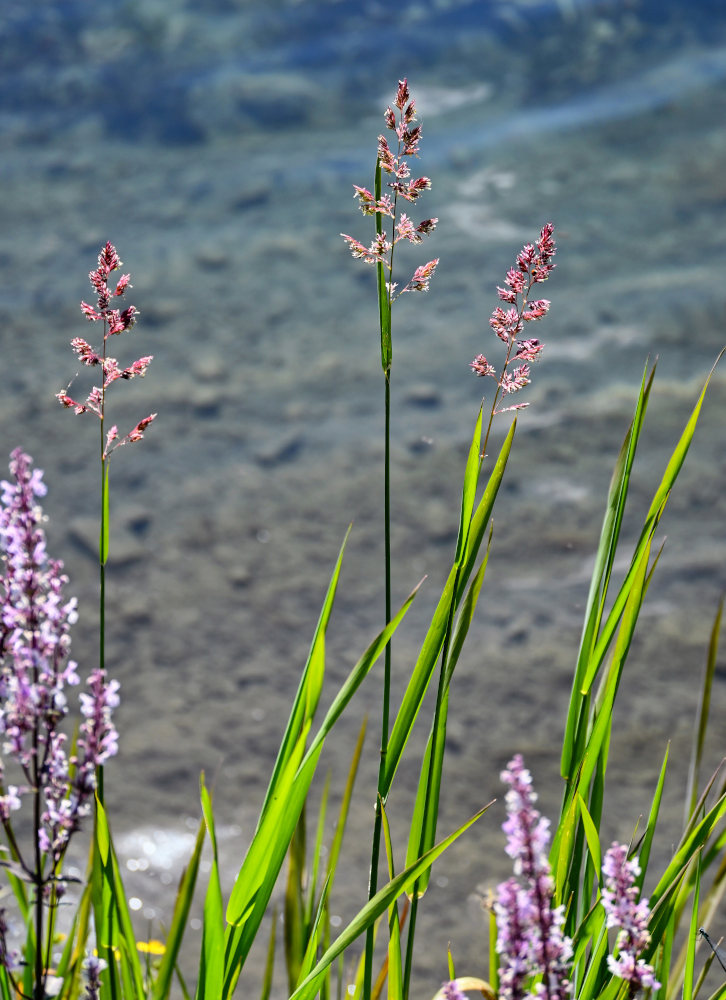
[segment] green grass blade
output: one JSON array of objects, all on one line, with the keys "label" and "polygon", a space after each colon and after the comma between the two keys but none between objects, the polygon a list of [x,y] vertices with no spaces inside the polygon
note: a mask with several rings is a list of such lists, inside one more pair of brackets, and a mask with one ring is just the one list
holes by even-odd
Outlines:
[{"label": "green grass blade", "polygon": [[479,503],[474,512],[467,538],[464,554],[462,558],[456,597],[457,604],[463,594],[478,557],[478,553],[489,523],[494,504],[506,469],[516,428],[516,419],[511,425],[503,443]]},{"label": "green grass blade", "polygon": [[271,922],[270,936],[267,951],[260,1000],[269,1000],[271,993],[274,970],[274,964],[276,945],[277,911],[273,910]]},{"label": "green grass blade", "polygon": [[303,757],[307,728],[301,735],[293,757],[289,755],[285,768],[280,774],[274,796],[262,817],[232,891],[227,910],[227,921],[231,926],[226,932],[225,972],[222,996],[229,997],[253,941],[278,876],[291,838],[310,786],[325,739],[393,634],[413,601],[415,590],[407,599],[395,617],[379,634],[352,670],[335,697],[319,729]]},{"label": "green grass blade", "polygon": [[[400,923],[398,909],[398,900],[394,899],[388,909],[388,919],[389,939],[387,955],[388,1000],[401,1000],[403,993],[403,967],[401,955]],[[389,882],[393,882],[395,875],[392,841],[389,821],[385,809],[382,805],[382,821],[389,876]]]},{"label": "green grass blade", "polygon": [[101,566],[105,566],[109,555],[110,506],[109,475],[109,462],[105,458],[103,462],[102,487],[102,512],[100,533],[99,540],[99,560]]},{"label": "green grass blade", "polygon": [[650,928],[654,941],[658,942],[671,916],[675,892],[695,854],[703,848],[714,829],[726,814],[726,796],[722,796],[678,848],[650,896],[649,902],[652,914]]},{"label": "green grass blade", "polygon": [[698,797],[698,786],[700,769],[709,715],[713,680],[715,672],[724,603],[722,596],[711,632],[701,695],[698,707],[689,771],[685,807],[685,815],[684,822],[687,823],[695,808]]},{"label": "green grass blade", "polygon": [[326,874],[326,881],[332,887],[336,872],[346,826],[355,783],[358,771],[367,729],[367,719],[363,719],[348,773],[334,834],[329,853]]},{"label": "green grass blade", "polygon": [[457,565],[461,561],[471,522],[481,463],[480,451],[481,445],[482,406],[479,412],[471,442],[465,469],[460,518],[455,559]]},{"label": "green grass blade", "polygon": [[640,847],[638,859],[641,871],[635,882],[639,890],[642,890],[648,867],[652,845],[656,829],[662,798],[670,748],[670,744],[667,744],[665,753],[652,803],[644,836]]},{"label": "green grass blade", "polygon": [[[284,769],[289,755],[296,744],[306,716],[306,709],[316,702],[310,690],[319,688],[319,675],[321,667],[321,659],[324,655],[324,635],[328,625],[336,593],[344,552],[351,528],[349,527],[342,543],[312,641],[309,655],[300,680],[287,725],[273,770],[262,809],[261,817],[273,795],[280,772]],[[311,680],[311,674],[316,675]]]},{"label": "green grass blade", "polygon": [[[381,361],[384,374],[388,378],[392,363],[391,308],[387,289],[385,267],[379,261],[376,265],[380,331],[381,339]],[[382,176],[380,160],[377,158],[375,167],[374,194],[376,202],[380,201],[382,193]],[[381,213],[375,213],[376,233],[380,235],[383,231],[383,217]]]},{"label": "green grass blade", "polygon": [[97,797],[96,806],[94,869],[92,875],[92,894],[94,902],[94,919],[98,953],[108,963],[108,967],[101,975],[102,995],[117,1000],[121,997],[144,997],[143,973],[136,945],[136,940],[105,811]]},{"label": "green grass blade", "polygon": [[574,760],[578,754],[575,747],[577,733],[582,731],[583,714],[587,712],[587,705],[583,703],[582,689],[585,670],[599,627],[603,604],[607,593],[610,574],[614,560],[625,506],[627,499],[630,476],[641,428],[648,402],[654,374],[654,368],[648,379],[644,374],[633,418],[624,439],[611,479],[604,518],[589,590],[584,622],[564,736],[561,763],[561,774],[567,780],[571,779],[575,771]]},{"label": "green grass blade", "polygon": [[200,779],[200,794],[203,814],[212,850],[212,863],[205,897],[199,974],[195,996],[197,1000],[217,1000],[221,993],[223,979],[224,935],[225,927],[223,899],[219,871],[218,848],[211,795],[206,786],[203,772]]},{"label": "green grass blade", "polygon": [[165,951],[162,957],[152,993],[152,1000],[167,1000],[186,928],[197,879],[202,850],[205,841],[206,825],[204,817],[200,824],[190,860],[181,877],[173,912],[171,924],[167,935]]},{"label": "green grass blade", "polygon": [[698,936],[699,922],[700,891],[701,873],[701,853],[699,852],[696,858],[695,882],[692,902],[690,926],[687,942],[686,960],[683,976],[683,989],[682,994],[683,1000],[693,1000],[695,953],[695,947]]},{"label": "green grass blade", "polygon": [[295,991],[290,1000],[306,1000],[314,996],[327,969],[335,959],[366,931],[399,895],[410,890],[418,877],[428,867],[489,808],[490,802],[469,820],[437,845],[413,865],[403,871],[384,887],[360,910],[358,914],[331,945],[308,976]]},{"label": "green grass blade", "polygon": [[304,805],[288,848],[288,870],[284,902],[284,939],[285,961],[287,971],[289,992],[293,991],[299,979],[300,967],[306,944],[307,930],[305,926],[303,881],[305,876],[305,841],[306,811]]},{"label": "green grass blade", "polygon": [[[483,582],[489,555],[489,544],[486,555],[470,586],[460,613],[445,669],[444,691],[438,719],[432,723],[422,764],[409,834],[406,858],[407,866],[433,845],[435,841],[446,738],[446,729],[449,699],[448,693],[450,683],[472,620]],[[416,896],[422,896],[427,891],[430,874],[430,870],[423,875],[416,888]],[[435,730],[436,744],[432,751]]]},{"label": "green grass blade", "polygon": [[331,778],[330,772],[327,773],[323,789],[319,808],[317,825],[312,857],[312,864],[309,876],[308,896],[304,912],[305,925],[309,927],[312,923],[315,906],[315,900],[317,891],[320,863],[322,854]]},{"label": "green grass blade", "polygon": [[455,608],[461,598],[476,561],[478,553],[505,470],[514,434],[513,423],[503,444],[483,495],[472,517],[460,567],[455,562],[451,569],[435,611],[393,725],[388,743],[384,773],[379,791],[385,799],[390,790],[391,784],[417,716],[441,651],[448,624],[452,600]]}]

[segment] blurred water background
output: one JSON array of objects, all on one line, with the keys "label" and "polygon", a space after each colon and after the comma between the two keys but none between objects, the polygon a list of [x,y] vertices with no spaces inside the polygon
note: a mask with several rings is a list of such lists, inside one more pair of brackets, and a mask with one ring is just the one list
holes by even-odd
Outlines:
[{"label": "blurred water background", "polygon": [[[114,241],[131,276],[140,323],[114,346],[125,363],[144,353],[156,356],[147,377],[114,391],[109,404],[122,432],[151,410],[160,414],[144,442],[113,457],[108,660],[122,686],[121,755],[107,770],[107,796],[141,921],[150,929],[172,909],[172,887],[197,823],[199,770],[215,780],[228,886],[243,856],[332,566],[347,525],[354,521],[328,644],[329,694],[382,625],[382,387],[373,269],[351,259],[338,233],[369,237],[351,196],[353,183],[371,187],[377,136],[399,78],[407,75],[423,127],[420,169],[434,180],[419,211],[441,221],[424,249],[399,256],[401,274],[434,255],[442,259],[429,296],[406,296],[394,310],[393,425],[394,594],[399,602],[425,573],[429,577],[394,647],[395,684],[400,692],[454,552],[461,473],[483,387],[467,369],[474,354],[497,351],[486,321],[516,251],[552,219],[560,249],[547,293],[553,309],[536,332],[548,346],[532,381],[496,516],[493,548],[479,612],[453,688],[441,831],[447,831],[500,791],[498,772],[514,751],[524,752],[548,813],[558,809],[558,749],[605,492],[647,357],[660,359],[625,535],[633,540],[671,449],[726,334],[726,10],[721,0],[558,0],[402,0],[395,5],[369,0],[113,0],[4,1],[0,18],[0,336],[3,376],[0,455],[20,444],[46,472],[51,553],[64,559],[82,609],[73,649],[84,670],[96,657],[97,434],[91,420],[62,411],[53,397],[78,371],[67,342],[94,334],[77,309],[101,244]],[[659,857],[666,860],[678,833],[691,727],[710,624],[726,581],[724,523],[724,377],[716,375],[693,448],[662,527],[669,538],[647,600],[616,717],[606,822],[612,835],[627,839],[649,800],[667,741],[672,740],[672,764]],[[506,874],[500,803],[439,864],[419,921],[417,996],[432,996],[445,974],[448,941],[463,974],[484,974],[485,923],[477,895]],[[343,920],[363,903],[377,759],[372,730],[335,897]],[[375,671],[324,761],[341,781],[363,712],[378,712],[380,671]],[[423,724],[389,802],[400,850],[426,732]],[[722,757],[726,675],[719,668],[708,766]]]}]

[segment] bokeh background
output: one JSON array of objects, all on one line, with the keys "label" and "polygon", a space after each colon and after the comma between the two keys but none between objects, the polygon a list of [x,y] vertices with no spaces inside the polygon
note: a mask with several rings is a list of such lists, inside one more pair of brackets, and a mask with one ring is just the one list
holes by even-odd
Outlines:
[{"label": "bokeh background", "polygon": [[[507,873],[499,770],[514,752],[523,751],[549,814],[559,807],[559,743],[605,493],[647,359],[659,358],[656,385],[634,480],[624,540],[634,540],[662,469],[726,335],[726,10],[720,0],[475,0],[359,0],[96,0],[4,0],[0,18],[0,332],[2,367],[0,454],[20,444],[46,472],[51,553],[64,559],[82,609],[73,649],[83,669],[95,662],[97,616],[98,435],[91,419],[62,411],[53,396],[78,374],[69,339],[94,334],[78,310],[101,244],[111,239],[121,254],[142,320],[113,346],[124,363],[149,352],[156,357],[146,378],[114,389],[109,406],[123,433],[151,410],[160,414],[143,443],[113,456],[108,662],[122,686],[121,754],[107,769],[107,796],[140,922],[152,932],[171,909],[174,885],[197,822],[199,770],[214,780],[228,886],[243,856],[332,567],[348,523],[354,523],[328,643],[329,696],[382,624],[382,385],[373,269],[350,258],[339,232],[369,240],[370,221],[355,210],[352,183],[370,187],[383,111],[406,75],[423,123],[420,169],[434,181],[415,217],[438,216],[440,227],[421,250],[398,255],[399,277],[434,255],[442,260],[428,296],[405,296],[394,309],[393,426],[394,595],[399,602],[425,573],[428,578],[394,646],[395,686],[400,693],[454,552],[462,468],[484,385],[467,370],[472,356],[498,350],[486,321],[507,268],[548,219],[556,224],[558,266],[546,288],[552,311],[536,332],[548,346],[534,375],[496,515],[492,554],[477,618],[453,688],[441,828],[445,832],[495,795],[501,800],[439,864],[420,918],[416,995],[432,996],[445,976],[449,941],[461,973],[484,973],[484,919],[479,896]],[[726,582],[724,376],[716,373],[693,448],[660,530],[666,547],[647,599],[616,716],[605,825],[626,840],[649,801],[668,739],[672,761],[658,858],[665,861],[678,835],[691,729],[710,626]],[[377,756],[373,722],[335,899],[342,921],[364,902]],[[380,667],[336,734],[324,762],[340,783],[364,712],[377,719]],[[423,723],[389,802],[401,851],[426,727]],[[726,674],[717,671],[709,768],[722,757]]]}]

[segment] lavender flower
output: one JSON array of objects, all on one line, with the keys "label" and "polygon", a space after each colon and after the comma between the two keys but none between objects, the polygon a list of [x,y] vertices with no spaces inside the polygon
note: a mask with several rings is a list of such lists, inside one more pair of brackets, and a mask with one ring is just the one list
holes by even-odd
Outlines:
[{"label": "lavender flower", "polygon": [[[78,738],[76,755],[68,758],[65,735],[60,728],[68,710],[66,688],[80,684],[75,661],[69,659],[70,628],[77,618],[75,598],[65,599],[62,591],[68,579],[60,562],[48,558],[42,525],[43,513],[37,499],[46,493],[41,470],[32,470],[32,460],[18,448],[12,453],[10,465],[11,480],[0,483],[0,549],[4,564],[0,582],[0,733],[4,739],[0,761],[0,821],[7,829],[11,813],[21,808],[23,795],[38,795],[43,804],[37,835],[41,850],[49,855],[52,877],[71,836],[89,810],[95,783],[95,769],[117,750],[117,736],[111,721],[111,710],[118,702],[116,681],[106,682],[103,671],[95,670],[88,682],[92,693],[81,695],[81,708],[85,719]],[[7,757],[15,761],[24,784],[5,784],[4,769]],[[20,860],[30,880],[41,888],[49,876]]]},{"label": "lavender flower", "polygon": [[660,989],[660,984],[655,978],[653,967],[638,957],[652,940],[647,926],[650,915],[647,898],[638,900],[639,891],[635,881],[641,871],[636,858],[629,860],[627,846],[614,842],[605,855],[602,868],[605,884],[601,892],[602,903],[607,917],[607,928],[618,928],[616,943],[617,957],[609,955],[607,961],[608,967],[613,974],[631,983],[633,991],[641,988]]},{"label": "lavender flower", "polygon": [[[494,909],[497,919],[497,951],[500,956],[500,1000],[520,1000],[524,997],[543,997],[549,1000],[563,1000],[570,995],[571,985],[568,979],[568,961],[572,955],[572,943],[563,933],[564,907],[552,908],[553,885],[547,854],[549,842],[549,822],[533,807],[537,797],[532,788],[531,774],[525,767],[521,755],[515,755],[500,778],[510,786],[506,799],[508,817],[502,827],[507,837],[506,853],[514,860],[514,876],[499,885]],[[532,983],[539,976],[541,981]]]},{"label": "lavender flower", "polygon": [[83,969],[85,973],[86,981],[86,990],[84,996],[84,1000],[98,1000],[101,985],[100,976],[101,972],[107,967],[107,963],[103,960],[94,955],[90,955],[83,961]]},{"label": "lavender flower", "polygon": [[509,395],[529,384],[531,371],[527,363],[508,368],[516,362],[533,362],[538,360],[544,346],[535,338],[518,339],[523,332],[526,323],[541,319],[549,311],[550,301],[545,299],[529,300],[529,296],[534,285],[545,281],[556,265],[551,263],[556,251],[552,223],[547,223],[542,229],[535,244],[526,244],[518,255],[515,264],[507,273],[504,287],[497,287],[499,297],[509,308],[496,306],[489,321],[494,334],[508,347],[500,375],[484,355],[478,354],[469,366],[477,376],[493,378],[497,384],[493,407],[493,414],[526,408],[527,403],[520,403],[497,410],[496,405],[500,394]]}]

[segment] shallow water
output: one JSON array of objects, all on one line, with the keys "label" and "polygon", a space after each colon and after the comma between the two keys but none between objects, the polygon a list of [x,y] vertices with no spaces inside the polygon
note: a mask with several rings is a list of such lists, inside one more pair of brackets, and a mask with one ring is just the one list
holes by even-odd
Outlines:
[{"label": "shallow water", "polygon": [[[404,3],[393,23],[385,5],[333,3],[167,4],[96,4],[91,22],[82,3],[46,5],[29,21],[24,4],[9,2],[0,16],[1,339],[5,374],[0,451],[22,444],[46,472],[51,551],[65,560],[83,611],[73,646],[81,665],[94,661],[96,441],[89,422],[59,411],[53,396],[77,371],[67,341],[89,333],[77,308],[102,241],[117,243],[142,317],[124,349],[156,357],[145,381],[122,386],[113,402],[122,429],[152,409],[160,415],[144,443],[113,458],[109,665],[122,684],[122,755],[107,770],[109,803],[124,854],[137,863],[152,836],[183,847],[197,811],[199,769],[215,775],[228,885],[249,836],[332,566],[348,522],[354,521],[328,647],[331,692],[380,626],[382,398],[372,269],[349,258],[338,233],[366,234],[351,195],[353,182],[369,186],[381,116],[400,76],[408,74],[424,128],[420,167],[434,182],[420,210],[441,220],[424,253],[442,258],[430,294],[401,300],[394,315],[394,587],[397,600],[429,574],[395,646],[396,684],[401,689],[455,546],[461,472],[482,388],[466,367],[474,354],[493,350],[486,320],[513,254],[551,217],[561,250],[547,291],[553,310],[537,332],[548,346],[528,394],[496,519],[494,543],[478,617],[453,688],[442,832],[500,793],[498,772],[513,752],[524,751],[548,811],[558,808],[558,748],[604,494],[647,356],[659,355],[659,372],[625,535],[631,540],[706,373],[724,342],[726,18],[720,4]],[[693,448],[663,524],[668,543],[650,590],[616,721],[608,814],[612,834],[627,838],[649,800],[667,738],[674,762],[660,855],[666,858],[677,833],[692,714],[712,616],[724,584],[724,379],[716,376]],[[446,944],[451,940],[459,968],[476,975],[483,952],[483,920],[472,890],[507,873],[497,812],[438,863],[434,888],[421,916],[418,993],[432,996],[445,973]],[[342,917],[362,902],[377,753],[371,731],[337,894]],[[141,916],[153,921],[172,907],[165,866],[128,869]],[[375,673],[325,760],[341,777],[364,710],[376,719],[379,678]],[[400,843],[414,786],[419,733],[390,804]],[[720,671],[713,700],[714,718],[722,717],[726,693]],[[716,730],[708,766],[724,753]],[[179,855],[156,844],[157,854],[177,866]]]}]

